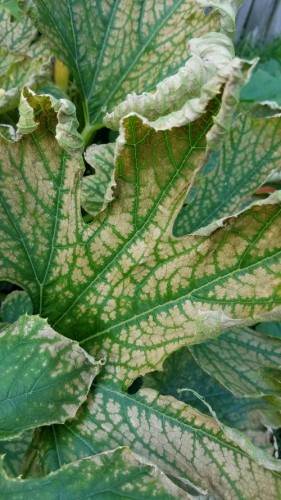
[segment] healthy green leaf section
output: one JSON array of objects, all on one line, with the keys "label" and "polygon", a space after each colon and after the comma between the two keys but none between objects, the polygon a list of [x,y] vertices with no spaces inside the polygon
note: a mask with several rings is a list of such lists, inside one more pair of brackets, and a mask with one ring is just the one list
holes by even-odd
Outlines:
[{"label": "healthy green leaf section", "polygon": [[104,500],[110,500],[114,497],[122,499],[142,499],[153,498],[163,500],[190,498],[167,478],[158,468],[153,465],[149,464],[126,448],[119,448],[114,451],[110,451],[78,461],[63,467],[54,473],[39,479],[13,479],[6,476],[1,463],[0,478],[0,483],[1,494],[15,500],[43,499],[52,500],[56,498],[65,498],[72,500],[79,498],[92,498]]},{"label": "healthy green leaf section", "polygon": [[20,10],[16,0],[1,0],[0,5],[0,7],[6,9],[15,19],[19,20],[20,18]]},{"label": "healthy green leaf section", "polygon": [[16,290],[8,294],[1,304],[1,308],[0,312],[2,321],[8,323],[13,323],[18,320],[20,316],[25,314],[32,315],[33,311],[33,307],[32,302],[30,298],[26,292]]},{"label": "healthy green leaf section", "polygon": [[157,0],[142,1],[126,0],[107,0],[103,2],[96,0],[63,0],[58,3],[53,0],[33,0],[38,12],[37,23],[40,30],[47,39],[53,53],[68,66],[74,77],[83,102],[86,127],[90,125],[101,126],[104,109],[111,110],[131,92],[139,93],[151,90],[164,78],[176,72],[185,62],[188,57],[187,43],[190,38],[199,36],[210,31],[218,31],[222,17],[223,30],[231,29],[237,8],[228,1],[221,9],[220,2],[215,2],[217,9],[207,16],[203,8],[211,2],[199,2],[192,0],[165,0],[161,2]]},{"label": "healthy green leaf section", "polygon": [[274,59],[270,59],[266,61],[259,63],[250,80],[241,93],[241,99],[243,100],[256,102],[273,101],[281,105],[281,66],[280,61]]},{"label": "healthy green leaf section", "polygon": [[260,397],[264,395],[280,395],[280,387],[277,385],[265,379],[262,373],[263,369],[278,369],[280,365],[281,353],[281,340],[279,339],[263,335],[248,328],[234,328],[226,331],[218,338],[213,340],[209,340],[199,345],[195,345],[190,348],[200,366],[221,384],[238,397]]},{"label": "healthy green leaf section", "polygon": [[[2,143],[0,160],[3,178],[2,186],[1,278],[20,284],[32,298],[35,313],[40,312],[58,332],[78,340],[85,349],[96,357],[107,357],[105,376],[128,387],[137,376],[159,368],[169,354],[184,345],[193,344],[214,335],[233,322],[249,324],[277,316],[281,302],[280,287],[280,226],[281,210],[278,200],[255,206],[237,217],[225,220],[223,227],[208,236],[172,237],[172,227],[195,175],[204,164],[207,145],[206,135],[210,130],[213,136],[221,133],[218,116],[212,129],[213,117],[221,104],[215,98],[201,118],[184,126],[158,131],[135,115],[125,118],[117,144],[114,200],[96,217],[90,226],[83,223],[80,210],[80,181],[82,164],[77,147],[79,137],[73,135],[75,121],[68,107],[55,113],[49,97],[26,94],[23,100],[20,127],[23,138],[15,143]],[[221,117],[229,104],[226,98],[220,112]]]},{"label": "healthy green leaf section", "polygon": [[50,328],[45,320],[35,316],[22,316],[18,321],[0,333],[1,341],[1,368],[5,376],[1,378],[0,391],[0,440],[14,437],[31,428],[58,422],[62,423],[67,419],[73,417],[79,407],[85,400],[92,381],[99,371],[100,363],[95,362],[78,344],[60,335]]},{"label": "healthy green leaf section", "polygon": [[113,179],[114,171],[114,154],[115,144],[111,143],[110,144],[96,145],[92,145],[86,150],[85,159],[90,166],[94,169],[95,173],[84,177],[82,182],[81,193],[81,202],[82,206],[87,213],[94,216],[102,210],[112,198],[112,188],[115,183]]},{"label": "healthy green leaf section", "polygon": [[[281,475],[261,467],[236,445],[234,441],[228,438],[214,419],[179,401],[170,396],[161,396],[153,389],[143,389],[134,396],[119,392],[108,386],[101,384],[92,390],[85,405],[80,410],[76,419],[61,426],[54,426],[52,433],[48,428],[42,429],[39,446],[35,446],[32,461],[44,473],[58,467],[60,463],[67,463],[94,453],[121,445],[127,445],[134,451],[159,466],[166,474],[189,482],[211,495],[217,495],[223,498],[264,498],[275,499],[279,497],[281,489]],[[273,460],[277,469],[280,465],[278,460]]]},{"label": "healthy green leaf section", "polygon": [[258,118],[253,115],[250,108],[246,110],[242,110],[236,118],[219,151],[215,152],[196,180],[192,190],[189,194],[182,209],[175,222],[174,231],[175,236],[182,236],[197,230],[221,218],[238,212],[253,201],[252,196],[256,190],[274,170],[279,168],[281,155],[281,120],[280,116],[269,118]]},{"label": "healthy green leaf section", "polygon": [[279,322],[266,322],[264,323],[259,323],[256,327],[256,331],[261,333],[264,335],[266,335],[279,338],[281,339],[281,323]]}]

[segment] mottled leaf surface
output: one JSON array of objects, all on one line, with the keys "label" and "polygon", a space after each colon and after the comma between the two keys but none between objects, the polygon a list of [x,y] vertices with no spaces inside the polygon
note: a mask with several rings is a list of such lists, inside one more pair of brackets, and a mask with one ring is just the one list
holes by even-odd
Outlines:
[{"label": "mottled leaf surface", "polygon": [[[234,218],[225,221],[224,226],[209,236],[191,236],[176,238],[172,236],[172,227],[192,181],[194,173],[204,165],[207,132],[211,129],[213,115],[220,104],[216,99],[201,118],[190,124],[170,130],[158,131],[133,114],[125,119],[117,145],[114,200],[95,219],[91,225],[84,224],[80,214],[79,186],[82,167],[77,146],[79,139],[70,132],[69,126],[75,127],[75,121],[67,108],[56,115],[48,97],[36,97],[26,93],[25,110],[20,121],[23,138],[12,145],[3,142],[0,159],[3,178],[2,186],[1,278],[17,283],[28,292],[33,302],[34,312],[46,317],[56,330],[79,341],[86,350],[97,357],[107,357],[105,376],[127,386],[139,375],[160,367],[169,354],[184,345],[196,343],[214,334],[238,319],[243,323],[249,324],[278,315],[278,309],[271,315],[272,309],[280,306],[280,204],[275,202],[254,207]],[[36,112],[36,123],[33,117],[32,105]],[[59,142],[53,137],[56,132]]]},{"label": "mottled leaf surface", "polygon": [[161,500],[170,500],[174,498],[191,498],[175,485],[156,467],[146,462],[141,458],[132,453],[128,448],[120,448],[81,460],[65,466],[54,473],[39,479],[13,479],[8,477],[2,469],[0,473],[1,482],[0,487],[1,495],[5,495],[14,500],[24,500],[35,499],[53,500],[55,498],[66,498],[70,500],[80,498],[92,498],[106,500],[110,500],[114,497],[122,499],[142,499],[153,498]]},{"label": "mottled leaf surface", "polygon": [[[22,472],[24,467],[25,461],[25,455],[31,443],[33,431],[31,430],[27,430],[17,437],[6,441],[0,441],[0,454],[5,456],[3,460],[3,466],[8,476],[18,477]],[[1,491],[1,484],[0,486],[0,493]]]},{"label": "mottled leaf surface", "polygon": [[85,400],[90,386],[99,369],[99,365],[83,351],[77,343],[69,340],[57,333],[49,327],[46,321],[38,317],[28,316],[22,316],[18,321],[0,333],[1,341],[1,368],[5,376],[1,378],[0,389],[0,439],[4,440],[18,435],[25,430],[41,425],[57,422],[63,422],[68,418],[73,417],[79,407]]},{"label": "mottled leaf surface", "polygon": [[114,152],[115,144],[98,145],[92,145],[86,150],[85,159],[89,165],[93,168],[95,172],[83,178],[81,190],[81,203],[86,212],[91,215],[95,215],[103,209],[112,197],[111,189],[109,194],[109,191],[114,169]]},{"label": "mottled leaf surface", "polygon": [[199,345],[192,346],[191,350],[201,367],[235,395],[239,397],[249,396],[250,397],[259,397],[269,394],[280,394],[280,388],[269,381],[265,380],[262,373],[263,369],[278,369],[280,365],[281,355],[281,340],[263,335],[248,328],[235,328],[225,332],[217,339],[204,342]]},{"label": "mottled leaf surface", "polygon": [[5,113],[17,107],[19,103],[21,91],[25,84],[37,92],[52,76],[52,68],[49,59],[49,53],[46,46],[42,40],[37,38],[37,31],[34,27],[31,20],[23,15],[14,20],[6,9],[0,7],[0,113]]},{"label": "mottled leaf surface", "polygon": [[219,152],[214,153],[202,172],[197,178],[193,188],[186,199],[185,204],[175,222],[174,231],[175,236],[182,236],[197,230],[223,217],[236,213],[242,209],[245,204],[249,205],[252,201],[252,195],[256,190],[274,170],[280,167],[281,155],[281,118],[258,118],[253,115],[250,110],[241,112],[232,125],[230,131],[222,145]]},{"label": "mottled leaf surface", "polygon": [[82,98],[86,123],[101,124],[104,109],[111,110],[118,103],[124,100],[129,92],[141,92],[154,89],[158,82],[177,71],[189,56],[187,43],[190,38],[200,36],[206,32],[219,30],[221,15],[224,30],[232,29],[236,6],[228,4],[225,9],[220,7],[220,2],[215,2],[217,8],[207,16],[204,12],[204,8],[209,2],[198,2],[194,0],[167,0],[160,2],[156,0],[135,1],[131,0],[107,0],[103,2],[96,0],[63,0],[58,3],[53,0],[34,0],[39,16],[37,20],[40,31],[44,33],[54,54],[68,66],[73,74]]},{"label": "mottled leaf surface", "polygon": [[[261,467],[225,435],[214,419],[179,401],[170,396],[161,396],[153,389],[143,389],[134,396],[118,392],[110,387],[101,384],[90,393],[86,405],[80,409],[76,419],[61,426],[54,426],[52,433],[47,427],[41,431],[40,444],[34,447],[33,466],[37,465],[40,471],[45,472],[58,468],[60,464],[68,462],[121,445],[127,445],[135,452],[145,457],[157,465],[167,474],[184,479],[211,494],[216,494],[223,498],[263,498],[276,499],[281,493],[281,475]],[[280,465],[278,460],[273,460],[277,469]]]}]

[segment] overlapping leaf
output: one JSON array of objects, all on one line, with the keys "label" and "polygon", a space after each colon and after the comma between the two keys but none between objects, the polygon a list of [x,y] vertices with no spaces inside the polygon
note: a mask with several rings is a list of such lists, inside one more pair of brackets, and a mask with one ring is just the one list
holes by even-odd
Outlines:
[{"label": "overlapping leaf", "polygon": [[1,495],[14,499],[29,500],[31,495],[34,500],[43,498],[47,500],[62,497],[70,499],[92,497],[96,499],[109,499],[114,496],[125,499],[142,499],[153,498],[161,500],[191,498],[176,486],[158,469],[134,454],[128,448],[120,448],[115,450],[104,453],[75,462],[62,468],[57,472],[40,479],[10,479],[5,473],[1,464],[0,476],[1,486]]},{"label": "overlapping leaf", "polygon": [[[86,127],[90,124],[101,124],[104,108],[111,110],[118,103],[124,100],[129,92],[139,93],[154,89],[159,81],[177,71],[184,63],[188,57],[187,42],[191,37],[199,36],[210,31],[218,31],[222,24],[222,30],[228,33],[233,32],[235,14],[241,2],[219,1],[187,0],[157,1],[109,0],[102,3],[96,0],[62,1],[58,3],[53,0],[34,0],[34,4],[37,8],[37,24],[48,40],[52,51],[68,66],[73,74],[83,102]],[[207,17],[204,11],[204,7],[211,5],[215,8]],[[24,2],[29,8],[30,2]]]},{"label": "overlapping leaf", "polygon": [[273,101],[281,105],[281,93],[280,89],[281,85],[281,62],[275,59],[270,59],[265,62],[261,62],[257,67],[248,84],[241,93],[241,99],[248,101],[260,102],[267,101]]},{"label": "overlapping leaf", "polygon": [[[54,426],[52,433],[47,427],[41,431],[39,442],[34,443],[34,455],[30,457],[34,467],[38,467],[41,472],[45,473],[58,467],[60,463],[67,463],[94,453],[121,445],[129,445],[133,451],[154,462],[169,475],[193,484],[206,493],[219,495],[224,498],[261,498],[276,499],[280,493],[281,483],[281,475],[260,466],[235,444],[211,417],[204,415],[193,408],[169,396],[159,396],[157,392],[151,389],[143,389],[135,396],[121,393],[110,387],[101,384],[91,392],[85,407],[81,408],[77,418],[63,426]],[[271,467],[281,470],[279,462],[268,456],[267,460]],[[262,451],[255,449],[260,461],[266,461]]]},{"label": "overlapping leaf", "polygon": [[108,192],[112,188],[110,186],[114,171],[114,153],[115,143],[99,145],[93,145],[87,149],[85,156],[87,163],[93,167],[96,173],[84,177],[82,182],[81,197],[81,204],[88,214],[95,215],[101,211],[112,198]]},{"label": "overlapping leaf", "polygon": [[[76,126],[73,117],[67,106],[56,116],[48,97],[36,97],[26,93],[20,131],[25,134],[19,142],[2,145],[1,166],[3,175],[2,192],[2,278],[18,283],[28,292],[33,301],[34,311],[48,318],[57,331],[80,341],[82,346],[90,353],[107,357],[107,376],[127,386],[139,375],[158,368],[169,354],[183,345],[197,343],[239,319],[246,324],[256,322],[262,317],[273,317],[269,311],[280,306],[280,206],[275,202],[254,207],[239,216],[225,221],[225,226],[208,237],[194,236],[177,239],[172,236],[173,223],[186,195],[195,171],[204,164],[207,131],[211,129],[213,114],[217,112],[219,101],[215,99],[201,118],[185,126],[159,132],[133,114],[126,118],[118,141],[115,200],[88,227],[83,223],[80,212],[78,187],[81,168],[77,155],[71,156],[73,138],[70,127]],[[226,112],[223,106],[211,134],[220,133],[220,117]],[[227,109],[233,96],[227,94],[226,85],[224,105]],[[33,117],[32,106],[36,111],[37,125]],[[75,136],[74,147],[79,146],[79,138]],[[54,139],[55,127],[60,144]]]},{"label": "overlapping leaf", "polygon": [[1,456],[5,455],[3,461],[3,466],[8,476],[17,477],[21,474],[24,467],[25,461],[25,456],[28,449],[31,443],[32,439],[33,430],[30,429],[24,432],[19,436],[15,438],[4,441],[0,441],[0,452]]},{"label": "overlapping leaf", "polygon": [[[204,413],[210,414],[206,405],[194,395],[194,391],[200,394],[216,413],[219,420],[223,423],[244,431],[255,437],[256,441],[262,441],[262,436],[265,444],[267,436],[266,436],[264,424],[276,424],[278,420],[278,413],[275,408],[258,398],[254,399],[243,397],[235,397],[233,394],[217,381],[212,372],[211,376],[199,366],[187,348],[183,348],[172,354],[165,362],[163,367],[164,371],[158,372],[153,372],[146,375],[143,380],[143,387],[155,389],[163,395],[170,395],[196,408]],[[268,416],[267,420],[261,417],[261,411]],[[194,347],[199,349],[204,343]],[[207,346],[204,351],[208,353]],[[221,376],[220,365],[218,369]],[[267,446],[270,442],[267,438]],[[241,374],[242,382],[244,376]],[[206,364],[202,363],[205,369]]]},{"label": "overlapping leaf", "polygon": [[278,338],[274,338],[260,334],[248,328],[236,328],[227,331],[217,339],[205,342],[200,345],[191,347],[192,352],[200,365],[206,371],[234,394],[239,397],[247,396],[254,397],[260,397],[267,394],[273,394],[280,395],[280,388],[264,378],[263,373],[263,369],[278,369],[280,365],[281,353],[281,342]]},{"label": "overlapping leaf", "polygon": [[0,108],[0,113],[4,113],[18,106],[20,98],[20,93],[25,84],[36,91],[46,82],[51,79],[52,72],[52,68],[48,52],[46,46],[41,39],[36,40],[37,35],[37,31],[33,26],[31,20],[23,16],[16,20],[12,20],[11,15],[4,8],[0,6]]},{"label": "overlapping leaf", "polygon": [[252,195],[255,191],[275,169],[280,168],[281,156],[281,120],[280,115],[275,117],[268,118],[264,117],[260,118],[255,117],[250,108],[241,112],[234,122],[219,152],[216,152],[204,168],[203,175],[198,176],[194,188],[187,198],[184,206],[175,223],[174,232],[175,236],[182,236],[197,230],[206,225],[221,218],[238,212],[244,205],[252,202]]},{"label": "overlapping leaf", "polygon": [[0,439],[2,440],[16,436],[28,429],[41,425],[57,422],[63,422],[68,418],[73,417],[79,407],[85,400],[90,386],[99,369],[99,363],[97,363],[82,350],[78,344],[63,337],[50,328],[45,320],[38,317],[22,316],[17,322],[0,333],[1,341],[1,368],[6,376],[1,378],[0,389]]},{"label": "overlapping leaf", "polygon": [[12,323],[18,320],[21,315],[26,314],[32,315],[33,311],[33,307],[32,302],[30,298],[27,293],[23,291],[16,290],[8,294],[1,304],[0,315],[1,313],[1,320],[6,323]]},{"label": "overlapping leaf", "polygon": [[281,338],[281,323],[279,322],[264,322],[266,323],[261,323],[256,326],[256,331],[257,331],[265,335],[268,335],[274,337]]}]

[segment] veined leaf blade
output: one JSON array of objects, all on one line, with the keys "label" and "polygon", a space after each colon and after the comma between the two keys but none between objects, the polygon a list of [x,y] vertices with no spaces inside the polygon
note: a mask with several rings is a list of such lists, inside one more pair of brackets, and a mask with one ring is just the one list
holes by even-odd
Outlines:
[{"label": "veined leaf blade", "polygon": [[214,3],[215,9],[207,17],[203,10],[209,3],[208,1],[200,2],[193,0],[152,1],[138,2],[131,0],[108,0],[102,3],[96,0],[62,0],[59,5],[53,0],[33,0],[38,12],[37,22],[40,29],[47,39],[54,54],[70,68],[82,97],[86,124],[102,125],[103,109],[112,110],[116,104],[124,100],[129,92],[139,93],[154,89],[159,81],[177,71],[188,58],[187,41],[192,37],[196,37],[210,31],[219,31],[221,22],[225,31],[233,29],[234,16],[238,7],[229,1],[222,9],[219,1]]},{"label": "veined leaf blade", "polygon": [[[159,396],[157,392],[151,389],[143,389],[134,396],[119,392],[108,386],[100,384],[91,393],[85,406],[81,409],[77,418],[64,426],[55,426],[56,446],[49,429],[42,429],[39,448],[34,449],[33,463],[46,473],[50,468],[49,457],[54,458],[51,465],[55,467],[55,455],[63,464],[87,455],[91,452],[98,453],[109,446],[113,447],[126,444],[135,452],[149,459],[171,476],[182,478],[209,494],[232,498],[261,498],[263,495],[270,499],[275,500],[280,493],[281,483],[281,474],[261,467],[243,451],[224,433],[214,419],[203,414],[170,396]],[[273,460],[276,468],[280,467],[278,460]]]},{"label": "veined leaf blade", "polygon": [[253,201],[252,196],[257,189],[275,169],[279,168],[281,153],[281,120],[280,116],[268,118],[256,118],[250,109],[240,111],[219,151],[215,153],[197,178],[192,191],[187,198],[183,207],[175,222],[174,235],[181,236],[193,232],[221,218],[238,212]]},{"label": "veined leaf blade", "polygon": [[[226,85],[223,106],[212,129],[212,120],[220,105],[218,98],[212,101],[203,116],[185,126],[158,131],[138,116],[132,115],[126,118],[117,144],[114,200],[97,216],[91,225],[84,225],[80,214],[79,184],[81,173],[81,160],[79,156],[80,137],[71,134],[69,128],[75,129],[75,118],[67,106],[56,113],[48,96],[36,97],[27,92],[23,102],[25,111],[21,116],[20,129],[24,135],[22,140],[12,144],[3,143],[2,166],[4,177],[2,238],[3,246],[3,278],[20,284],[32,298],[35,311],[48,318],[51,325],[66,336],[74,337],[89,352],[98,357],[107,357],[106,376],[128,387],[137,376],[160,367],[167,356],[181,346],[200,342],[232,324],[249,324],[277,316],[280,306],[280,205],[277,199],[253,207],[238,216],[224,221],[224,225],[211,235],[176,238],[171,235],[174,220],[192,183],[194,173],[203,167],[207,146],[206,133],[220,134],[219,116],[223,116],[233,98]],[[29,192],[29,197],[23,197],[22,192]]]},{"label": "veined leaf blade", "polygon": [[261,397],[264,395],[280,395],[280,387],[272,385],[263,377],[262,372],[263,368],[278,369],[280,365],[281,353],[281,343],[280,339],[263,335],[248,328],[233,328],[223,333],[219,338],[191,347],[191,351],[201,367],[235,395],[239,397]]},{"label": "veined leaf blade", "polygon": [[137,498],[142,499],[153,498],[161,500],[170,500],[174,498],[191,498],[170,481],[158,468],[132,453],[128,448],[119,448],[114,451],[110,451],[78,461],[63,467],[56,472],[42,478],[34,479],[10,479],[1,469],[0,473],[1,481],[1,494],[5,494],[14,500],[28,500],[31,494],[33,499],[42,499],[51,500],[59,496],[69,498],[81,498],[92,497],[96,499],[109,500],[114,496],[123,499],[133,499]]},{"label": "veined leaf blade", "polygon": [[17,436],[28,429],[57,422],[63,422],[68,418],[73,417],[79,407],[85,400],[92,381],[99,371],[99,365],[82,350],[78,344],[60,335],[50,328],[45,320],[38,317],[28,316],[22,316],[18,321],[4,330],[0,333],[1,341],[1,367],[6,376],[1,379],[0,390],[0,439],[3,440]]}]

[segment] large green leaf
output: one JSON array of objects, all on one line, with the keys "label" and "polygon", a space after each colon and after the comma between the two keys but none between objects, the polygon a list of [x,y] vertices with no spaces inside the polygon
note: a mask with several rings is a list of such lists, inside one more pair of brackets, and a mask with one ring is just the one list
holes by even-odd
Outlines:
[{"label": "large green leaf", "polygon": [[[223,32],[232,32],[234,28],[234,17],[240,2],[221,1],[185,0],[158,1],[108,0],[102,3],[96,0],[63,0],[58,3],[54,0],[33,0],[37,10],[37,24],[47,39],[54,54],[68,66],[73,74],[83,102],[86,127],[90,124],[102,124],[103,109],[112,110],[116,104],[124,100],[129,92],[139,93],[154,89],[159,81],[177,71],[188,58],[187,41],[192,37],[200,36],[208,31],[218,31],[221,23]],[[213,10],[207,17],[204,10],[207,5],[213,5]]]},{"label": "large green leaf", "polygon": [[[207,132],[211,129],[211,135],[220,137],[224,117],[234,100],[227,83],[222,107],[212,128],[212,119],[219,106],[219,100],[212,101],[203,116],[194,122],[171,130],[158,131],[135,115],[125,118],[117,145],[116,180],[115,199],[87,226],[82,222],[79,200],[79,179],[82,171],[79,156],[80,139],[70,133],[75,124],[73,112],[64,101],[56,115],[47,96],[37,97],[27,93],[23,101],[20,128],[23,138],[15,143],[2,143],[1,154],[2,182],[1,277],[17,283],[30,294],[35,312],[47,318],[57,331],[77,340],[90,354],[107,357],[106,375],[127,387],[139,375],[160,367],[169,354],[183,345],[196,343],[215,334],[233,322],[250,324],[271,317],[271,310],[280,307],[280,205],[273,200],[264,202],[233,218],[224,221],[224,226],[209,236],[190,236],[175,239],[172,235],[172,226],[196,171],[204,164]],[[231,89],[235,86],[231,75]],[[36,124],[32,107],[36,110]],[[55,128],[59,143],[54,138]]]},{"label": "large green leaf", "polygon": [[256,118],[249,109],[241,112],[235,120],[219,152],[215,153],[205,167],[202,175],[198,175],[193,189],[185,201],[185,205],[181,211],[175,223],[174,232],[175,236],[182,236],[197,230],[216,220],[239,211],[245,203],[249,205],[252,201],[251,196],[273,170],[280,167],[281,153],[281,120],[280,115],[273,118]]},{"label": "large green leaf", "polygon": [[264,395],[280,395],[280,387],[264,378],[263,373],[263,369],[278,369],[280,365],[281,353],[281,340],[260,334],[248,328],[236,328],[227,331],[217,339],[204,342],[202,344],[193,346],[191,349],[199,365],[235,395],[239,397],[249,396],[250,397],[260,397]]},{"label": "large green leaf", "polygon": [[73,417],[79,407],[85,400],[90,386],[99,369],[100,363],[96,363],[77,343],[63,337],[50,328],[45,320],[38,317],[28,316],[22,316],[17,322],[0,333],[1,341],[1,368],[5,376],[1,378],[0,389],[0,439],[2,440],[16,436],[25,430],[41,425],[50,424],[56,422],[63,422],[68,418]]},{"label": "large green leaf", "polygon": [[[261,467],[240,448],[226,433],[232,430],[224,427],[224,432],[214,419],[169,396],[159,396],[157,392],[151,389],[143,389],[135,396],[121,393],[110,387],[101,384],[90,393],[87,403],[79,411],[77,418],[63,426],[54,426],[52,431],[48,428],[42,429],[37,443],[34,443],[34,453],[30,455],[32,466],[42,473],[54,470],[62,464],[121,445],[127,445],[135,452],[147,458],[157,465],[169,475],[191,483],[206,493],[218,495],[223,498],[265,498],[275,500],[279,497],[281,489],[281,475]],[[260,450],[255,449],[255,459],[268,466],[280,470],[280,462],[272,458]],[[244,447],[247,439],[242,436]]]},{"label": "large green leaf", "polygon": [[115,450],[81,460],[65,466],[58,471],[43,478],[22,480],[9,478],[5,473],[1,463],[0,478],[0,491],[2,497],[6,496],[14,500],[22,500],[37,499],[52,500],[56,498],[67,498],[67,500],[86,498],[92,498],[104,500],[110,500],[114,497],[122,499],[145,499],[152,498],[163,500],[190,498],[153,465],[149,464],[126,448],[119,448]]}]

